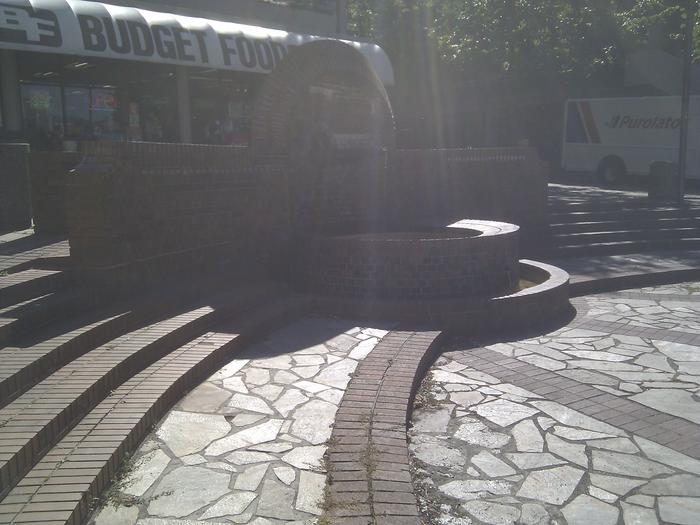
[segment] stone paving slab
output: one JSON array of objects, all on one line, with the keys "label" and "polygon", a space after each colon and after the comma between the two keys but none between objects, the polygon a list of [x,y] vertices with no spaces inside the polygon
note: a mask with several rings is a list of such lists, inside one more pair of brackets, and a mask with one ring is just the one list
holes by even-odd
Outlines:
[{"label": "stone paving slab", "polygon": [[429,523],[547,524],[551,523],[615,525],[623,520],[625,524],[697,523],[700,513],[697,503],[700,492],[700,461],[604,421],[572,409],[562,402],[550,401],[548,394],[541,395],[453,359],[459,352],[451,352],[438,360],[423,394],[430,401],[416,409],[411,437],[414,477],[422,510]]},{"label": "stone paving slab", "polygon": [[[696,350],[678,346],[696,342],[692,330],[700,285],[688,284],[675,288],[645,289],[577,299],[578,316],[570,325],[539,337],[449,351],[437,362],[417,399],[411,434],[412,470],[405,432],[417,383],[438,347],[436,332],[374,332],[353,328],[321,345],[338,361],[304,365],[312,376],[286,376],[295,362],[279,358],[285,352],[270,350],[285,342],[286,352],[295,356],[300,330],[255,349],[252,360],[226,366],[172,411],[138,454],[159,456],[162,464],[153,480],[144,473],[116,489],[122,498],[138,480],[148,477],[147,487],[137,504],[103,508],[93,519],[97,524],[121,523],[153,525],[160,519],[265,525],[287,522],[311,523],[316,519],[340,525],[430,523],[465,525],[472,523],[570,524],[585,523],[697,523],[696,495],[683,486],[696,486],[700,475],[700,428],[693,420],[694,404],[677,414],[644,398],[650,392],[680,392],[695,403],[700,384],[685,366],[694,362]],[[319,378],[327,366],[352,360],[359,363],[344,370],[343,384],[327,411],[313,407],[319,426],[303,436],[295,435],[296,414],[324,392]],[[314,478],[303,474],[304,466],[289,464],[287,454],[306,447],[320,447]],[[201,501],[185,495],[199,483],[216,478],[212,473],[230,476]],[[306,399],[283,417],[276,405],[289,391],[301,390]],[[183,508],[152,504],[169,491],[183,491]],[[686,312],[664,306],[670,297],[689,306]],[[611,308],[623,314],[617,319],[603,320]],[[193,475],[194,483],[178,483],[184,474]],[[594,331],[596,323],[614,331]],[[258,363],[269,359],[275,371]],[[198,424],[209,429],[197,436]],[[300,498],[308,489],[313,498]]]}]

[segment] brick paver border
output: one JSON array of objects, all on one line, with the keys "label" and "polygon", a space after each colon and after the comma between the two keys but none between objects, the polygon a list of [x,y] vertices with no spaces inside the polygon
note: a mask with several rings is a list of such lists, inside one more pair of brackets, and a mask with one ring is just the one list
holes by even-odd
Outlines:
[{"label": "brick paver border", "polygon": [[622,298],[662,301],[685,302],[700,302],[700,295],[686,295],[646,293],[641,292],[619,291],[620,292],[607,293],[603,295]]},{"label": "brick paver border", "polygon": [[482,347],[447,352],[443,355],[460,363],[491,375],[503,381],[525,389],[607,423],[669,447],[679,452],[695,458],[700,458],[700,426],[684,419],[663,413],[626,398],[621,398],[575,380],[498,353]]},{"label": "brick paver border", "polygon": [[[700,346],[700,334],[674,330],[635,326],[626,321],[622,321],[614,322],[587,318],[586,313],[590,308],[583,299],[572,299],[571,302],[574,306],[577,312],[575,319],[570,322],[568,327],[585,329],[602,332],[611,333],[622,335],[631,335],[646,338],[656,339],[698,346]],[[649,299],[649,295],[645,298]]]},{"label": "brick paver border", "polygon": [[362,360],[349,384],[338,410],[328,452],[328,461],[330,488],[326,509],[333,523],[348,525],[421,525],[411,477],[406,431],[415,394],[423,377],[432,363],[441,332],[392,331],[383,338],[366,358]]}]

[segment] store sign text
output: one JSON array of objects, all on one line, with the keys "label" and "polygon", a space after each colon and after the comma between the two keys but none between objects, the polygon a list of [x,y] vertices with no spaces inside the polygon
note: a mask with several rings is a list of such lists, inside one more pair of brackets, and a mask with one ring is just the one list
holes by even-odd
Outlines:
[{"label": "store sign text", "polygon": [[[149,25],[138,21],[86,15],[77,15],[82,37],[83,46],[86,51],[101,52],[109,51],[118,54],[133,54],[142,57],[152,57],[156,55],[163,59],[210,64],[209,52],[206,31],[157,24]],[[270,72],[286,53],[286,47],[277,42],[261,40],[252,40],[242,35],[219,34],[218,38],[224,62],[228,67],[232,65],[232,57],[238,56],[240,63],[247,68],[261,68]]]},{"label": "store sign text", "polygon": [[[271,72],[291,48],[322,38],[313,35],[301,34],[243,24],[197,18],[82,0],[0,0],[0,48],[27,51],[48,52],[89,57],[101,57],[196,66],[263,73]],[[393,84],[393,70],[386,54],[376,45],[342,40],[365,55],[384,83]]]},{"label": "store sign text", "polygon": [[17,6],[0,2],[0,42],[6,42],[20,44],[31,44],[54,47],[61,47],[63,42],[57,15],[49,10],[30,7]]},{"label": "store sign text", "polygon": [[[107,56],[117,56],[183,62],[215,67],[223,65],[235,68],[240,64],[244,69],[271,71],[285,56],[289,46],[269,38],[251,38],[242,33],[217,33],[211,30],[186,29],[180,25],[148,23],[132,19],[76,13],[71,17],[70,22],[77,21],[82,49],[73,49],[63,38],[60,20],[65,12],[56,13],[46,8],[37,8],[0,2],[0,42],[30,46],[38,46],[62,49],[66,52],[79,54],[83,51],[90,55],[103,54]],[[212,46],[218,46],[218,53],[212,56]]]}]

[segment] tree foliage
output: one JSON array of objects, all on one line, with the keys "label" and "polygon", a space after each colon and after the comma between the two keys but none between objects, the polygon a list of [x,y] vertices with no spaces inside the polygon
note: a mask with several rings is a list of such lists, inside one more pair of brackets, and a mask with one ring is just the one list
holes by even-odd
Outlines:
[{"label": "tree foliage", "polygon": [[585,82],[604,82],[620,74],[627,54],[644,48],[656,48],[680,57],[682,47],[683,1],[672,0],[349,0],[350,28],[356,35],[379,39],[399,61],[404,49],[414,49],[417,43],[428,43],[436,48],[440,62],[463,74],[496,77],[506,74],[513,79],[553,75],[570,84]]}]

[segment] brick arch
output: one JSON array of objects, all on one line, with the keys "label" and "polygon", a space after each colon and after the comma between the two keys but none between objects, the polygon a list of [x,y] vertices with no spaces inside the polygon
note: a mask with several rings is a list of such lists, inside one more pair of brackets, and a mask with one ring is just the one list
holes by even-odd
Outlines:
[{"label": "brick arch", "polygon": [[[381,148],[393,148],[395,143],[393,114],[386,90],[365,57],[350,45],[339,41],[329,40],[318,40],[292,49],[288,55],[266,79],[258,96],[253,113],[251,144],[256,155],[296,156],[300,136],[307,136],[321,125],[308,110],[315,109],[323,111],[313,99],[311,92],[326,89],[334,91],[338,94],[358,97],[374,104],[373,114],[369,116]],[[358,108],[342,108],[334,119],[356,117]]]},{"label": "brick arch", "polygon": [[331,232],[374,229],[381,216],[386,193],[387,155],[395,146],[394,118],[386,90],[365,57],[350,45],[337,41],[319,40],[292,49],[288,55],[266,79],[257,98],[253,113],[251,151],[259,161],[281,163],[287,175],[282,183],[288,197],[290,226],[293,232]]}]

